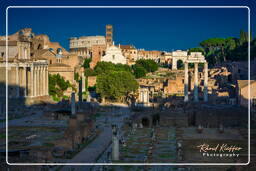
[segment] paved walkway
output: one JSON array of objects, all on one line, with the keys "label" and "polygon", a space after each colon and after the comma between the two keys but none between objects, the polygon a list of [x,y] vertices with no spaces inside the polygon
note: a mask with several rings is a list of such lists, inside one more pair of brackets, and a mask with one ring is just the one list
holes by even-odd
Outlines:
[{"label": "paved walkway", "polygon": [[[94,163],[98,157],[108,146],[111,143],[112,133],[111,127],[105,127],[103,132],[91,143],[84,149],[80,152],[72,159],[67,162],[69,163]],[[73,167],[74,169],[74,171],[80,171],[83,166],[66,166],[61,169],[63,171],[68,171],[72,170]]]},{"label": "paved walkway", "polygon": [[[103,132],[91,143],[84,149],[80,152],[72,159],[67,163],[95,163],[97,159],[109,146],[112,140],[112,130],[109,124],[107,127],[105,127]],[[120,104],[116,105],[115,103],[115,106],[119,106],[121,108],[118,110],[112,112],[114,113],[123,114],[119,117],[114,117],[109,121],[120,126],[123,124],[123,118],[130,114],[130,111],[128,107],[124,105]],[[60,170],[63,171],[89,171],[94,166],[90,166],[82,165],[80,166],[65,166]]]}]

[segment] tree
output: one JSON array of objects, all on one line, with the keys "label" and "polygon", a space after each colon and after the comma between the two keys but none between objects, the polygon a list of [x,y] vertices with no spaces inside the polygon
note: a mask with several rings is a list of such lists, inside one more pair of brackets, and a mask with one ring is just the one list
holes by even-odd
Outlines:
[{"label": "tree", "polygon": [[188,52],[190,55],[190,52],[202,52],[203,56],[205,53],[205,52],[203,48],[199,47],[194,47],[196,48],[190,48]]},{"label": "tree", "polygon": [[63,77],[58,74],[52,74],[54,75],[49,74],[49,94],[54,97],[58,97],[58,99],[63,97],[64,91],[66,91],[70,86],[73,90],[74,88],[70,83],[70,82],[65,80]]},{"label": "tree", "polygon": [[96,91],[102,98],[106,98],[115,100],[119,100],[126,96],[131,92],[133,92],[137,90],[138,86],[138,84],[134,77],[130,72],[124,71],[114,71],[106,73],[105,73],[98,75],[96,83]]},{"label": "tree", "polygon": [[85,68],[83,69],[90,68],[90,62],[93,60],[90,58],[86,58],[86,60],[85,58],[82,66]]},{"label": "tree", "polygon": [[89,68],[87,68],[84,70],[84,74],[86,77],[90,76],[94,76],[97,74],[94,72],[95,71]]},{"label": "tree", "polygon": [[134,73],[134,74],[136,78],[140,78],[146,76],[147,71],[146,70],[145,68],[139,65],[135,64],[134,66],[133,64],[133,68],[132,66]]},{"label": "tree", "polygon": [[147,72],[154,72],[158,70],[158,65],[154,60],[148,59],[139,59],[141,60],[137,60],[136,63],[136,64],[141,66],[146,69]]},{"label": "tree", "polygon": [[75,72],[74,73],[74,80],[77,82],[79,82],[80,78],[79,73]]}]

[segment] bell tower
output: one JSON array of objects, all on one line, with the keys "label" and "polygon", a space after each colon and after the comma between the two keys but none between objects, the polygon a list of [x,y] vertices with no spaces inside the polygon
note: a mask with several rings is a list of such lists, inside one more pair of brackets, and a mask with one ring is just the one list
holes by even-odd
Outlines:
[{"label": "bell tower", "polygon": [[106,44],[107,46],[111,46],[113,43],[113,29],[112,25],[108,25],[110,24],[106,25]]}]

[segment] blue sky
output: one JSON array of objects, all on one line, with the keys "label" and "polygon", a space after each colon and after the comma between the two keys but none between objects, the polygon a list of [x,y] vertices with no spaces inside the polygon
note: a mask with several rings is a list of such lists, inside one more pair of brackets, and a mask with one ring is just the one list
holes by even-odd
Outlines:
[{"label": "blue sky", "polygon": [[[217,37],[239,37],[240,29],[247,30],[248,18],[248,12],[246,8],[226,9],[215,8],[199,9],[153,9],[115,9],[111,8],[105,9],[48,9],[44,8],[30,9],[26,8],[16,9],[17,8],[8,10],[9,18],[8,32],[11,34],[22,28],[29,27],[37,34],[47,34],[50,38],[50,40],[60,42],[62,46],[68,49],[69,43],[68,38],[73,37],[92,35],[105,35],[105,24],[112,24],[114,28],[114,40],[116,44],[132,44],[139,48],[143,48],[147,50],[162,50],[169,51],[179,49],[185,49],[199,46],[200,42],[208,38]],[[116,4],[119,5],[127,5],[125,4]]]}]

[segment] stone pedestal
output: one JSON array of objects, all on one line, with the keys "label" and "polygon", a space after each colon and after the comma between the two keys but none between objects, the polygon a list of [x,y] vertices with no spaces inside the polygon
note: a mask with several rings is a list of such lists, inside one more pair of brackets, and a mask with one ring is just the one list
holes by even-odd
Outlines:
[{"label": "stone pedestal", "polygon": [[114,135],[112,139],[112,160],[114,161],[118,161],[119,159],[119,138],[118,140],[117,136]]}]

